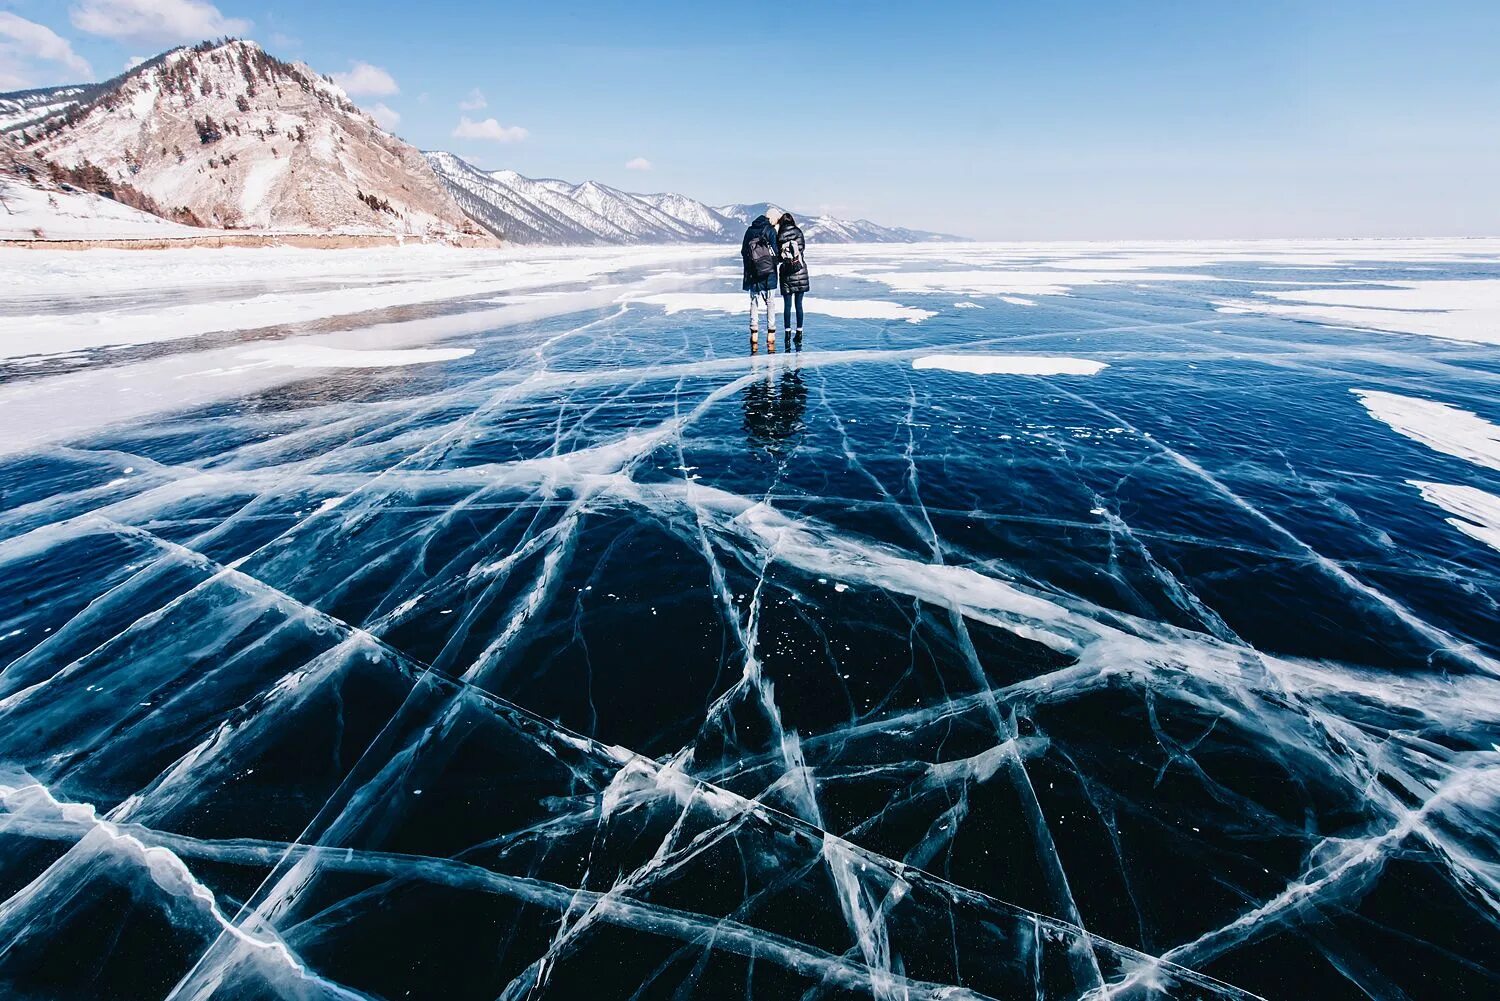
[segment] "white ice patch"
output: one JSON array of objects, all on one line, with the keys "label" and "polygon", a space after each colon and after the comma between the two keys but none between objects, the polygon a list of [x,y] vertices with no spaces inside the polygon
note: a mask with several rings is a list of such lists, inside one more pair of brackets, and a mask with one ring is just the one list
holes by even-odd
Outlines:
[{"label": "white ice patch", "polygon": [[1106,363],[1092,360],[1062,356],[983,354],[937,354],[918,357],[912,361],[912,367],[919,370],[934,369],[981,375],[1007,374],[1012,375],[1093,375],[1107,367]]},{"label": "white ice patch", "polygon": [[1407,333],[1460,341],[1500,344],[1500,279],[1388,282],[1395,287],[1374,289],[1345,287],[1291,291],[1258,291],[1256,295],[1278,301],[1237,300],[1218,303],[1219,312],[1256,313],[1387,332]]},{"label": "white ice patch", "polygon": [[961,309],[983,309],[984,307],[971,301],[962,301],[954,304],[954,308]]},{"label": "white ice patch", "polygon": [[[805,313],[848,319],[870,319],[903,320],[914,323],[933,317],[932,312],[891,302],[876,300],[848,300],[821,298],[809,298],[803,301]],[[628,301],[660,306],[670,315],[685,311],[700,311],[736,315],[749,312],[748,294],[742,293],[665,293],[628,299]]]},{"label": "white ice patch", "polygon": [[1447,519],[1448,523],[1468,535],[1500,551],[1500,497],[1474,487],[1418,481],[1406,481],[1419,489],[1424,500],[1441,508],[1454,516]]},{"label": "white ice patch", "polygon": [[[1352,389],[1371,415],[1396,431],[1435,450],[1488,468],[1500,470],[1500,428],[1474,413],[1443,403],[1376,391]],[[1409,484],[1419,489],[1423,499],[1454,516],[1447,519],[1448,523],[1468,535],[1500,551],[1500,497],[1471,486],[1408,480]]]},{"label": "white ice patch", "polygon": [[1371,414],[1394,430],[1435,450],[1493,469],[1500,470],[1500,428],[1475,414],[1447,404],[1378,391],[1356,389],[1352,391]]},{"label": "white ice patch", "polygon": [[358,350],[306,344],[290,343],[244,352],[244,357],[272,364],[301,368],[385,368],[456,360],[474,354],[473,348],[423,348],[380,350]]},{"label": "white ice patch", "polygon": [[1025,306],[1035,306],[1036,302],[1027,298],[1016,296],[1004,295],[999,297],[1002,301],[1012,305]]},{"label": "white ice patch", "polygon": [[[702,258],[710,252],[701,247],[635,248],[507,248],[499,251],[411,245],[400,247],[318,250],[287,248],[244,249],[96,250],[80,253],[1,249],[8,311],[0,317],[0,358],[58,354],[106,346],[148,343],[219,332],[304,323],[421,303],[535,290],[568,283],[598,282],[626,268]],[[64,312],[52,307],[57,300],[70,303]],[[136,212],[166,227],[174,225]],[[176,227],[193,235],[205,231]]]},{"label": "white ice patch", "polygon": [[[928,293],[1011,295],[1020,298],[1025,295],[1066,295],[1076,287],[1104,284],[1172,281],[1191,282],[1210,280],[1208,276],[1178,273],[1096,271],[1025,270],[1005,267],[980,270],[924,271],[872,271],[858,276],[867,280],[887,284],[894,292],[907,294]],[[1023,299],[1020,304],[1035,305]]]}]

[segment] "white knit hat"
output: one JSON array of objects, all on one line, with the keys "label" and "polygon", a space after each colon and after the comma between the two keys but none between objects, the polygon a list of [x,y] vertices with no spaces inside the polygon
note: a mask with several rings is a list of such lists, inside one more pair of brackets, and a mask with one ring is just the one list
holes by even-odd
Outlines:
[{"label": "white knit hat", "polygon": [[768,220],[772,225],[776,225],[785,212],[773,206],[767,209],[766,215]]}]

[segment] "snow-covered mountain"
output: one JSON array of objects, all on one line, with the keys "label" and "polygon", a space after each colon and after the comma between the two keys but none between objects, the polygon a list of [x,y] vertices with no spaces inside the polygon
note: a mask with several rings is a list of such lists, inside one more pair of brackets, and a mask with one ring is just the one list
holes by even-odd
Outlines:
[{"label": "snow-covered mountain", "polygon": [[635,195],[593,181],[577,184],[551,179],[531,179],[509,170],[486,172],[449,152],[428,152],[425,157],[463,210],[481,226],[509,241],[525,244],[618,244],[722,241],[729,233],[733,223],[706,206],[679,195]]},{"label": "snow-covered mountain", "polygon": [[[17,141],[38,167],[52,171],[49,204],[75,186],[177,222],[221,229],[400,234],[435,238],[488,240],[487,232],[520,244],[608,244],[732,242],[768,204],[714,207],[677,193],[631,193],[596,182],[531,179],[509,170],[486,172],[448,152],[421,153],[382,129],[333,82],[305,65],[281,62],[250,41],[230,40],[171,50],[104,83],[0,94],[0,132]],[[809,239],[825,242],[909,242],[956,238],[798,212]]]},{"label": "snow-covered mountain", "polygon": [[102,92],[104,85],[96,84],[85,84],[14,92],[0,95],[0,133],[19,132],[53,117],[64,114],[68,109]]},{"label": "snow-covered mountain", "polygon": [[110,180],[129,186],[155,201],[167,216],[219,228],[392,233],[449,239],[478,232],[416,149],[384,131],[335,84],[306,66],[276,60],[253,42],[234,40],[173,50],[101,86],[0,96],[0,114],[13,123],[6,131],[21,138],[26,152],[68,169],[98,167]]},{"label": "snow-covered mountain", "polygon": [[[642,194],[626,192],[591,180],[577,184],[560,180],[527,178],[512,170],[485,171],[449,152],[427,152],[427,160],[467,215],[486,229],[512,242],[527,244],[624,244],[676,242],[720,242],[739,239],[746,223],[772,206],[768,203],[714,207],[677,193]],[[884,227],[865,221],[850,221],[794,212],[810,239],[825,242],[923,242],[958,238],[912,230]]]},{"label": "snow-covered mountain", "polygon": [[[834,217],[790,210],[809,240],[827,243],[886,243],[947,242],[962,241],[961,237],[899,227],[887,227],[865,220],[845,220]],[[774,208],[784,208],[769,202],[740,203],[716,207],[713,211],[742,225],[746,225],[756,217]]]}]

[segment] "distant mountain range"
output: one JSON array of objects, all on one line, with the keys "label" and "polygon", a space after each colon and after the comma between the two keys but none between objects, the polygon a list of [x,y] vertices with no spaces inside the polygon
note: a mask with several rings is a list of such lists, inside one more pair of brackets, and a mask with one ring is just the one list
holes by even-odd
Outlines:
[{"label": "distant mountain range", "polygon": [[[252,41],[224,40],[171,50],[104,82],[0,94],[0,132],[12,141],[3,180],[89,197],[101,196],[183,225],[216,229],[390,234],[444,240],[488,241],[492,235],[517,244],[594,245],[738,241],[747,222],[772,207],[769,203],[711,206],[677,193],[630,193],[601,183],[527,178],[512,170],[485,171],[449,152],[419,152],[375,123],[335,82],[304,65],[277,60]],[[943,235],[794,211],[809,239],[818,242],[921,242],[959,239]]]},{"label": "distant mountain range", "polygon": [[[739,239],[747,222],[775,207],[772,203],[733,204],[713,207],[684,195],[674,193],[634,194],[594,181],[575,183],[561,180],[528,178],[512,170],[485,171],[450,152],[432,151],[425,154],[430,165],[468,216],[494,234],[514,243],[594,245],[689,242],[719,243]],[[865,220],[847,220],[792,210],[810,241],[838,243],[954,241],[962,238],[922,231],[881,226]]]}]

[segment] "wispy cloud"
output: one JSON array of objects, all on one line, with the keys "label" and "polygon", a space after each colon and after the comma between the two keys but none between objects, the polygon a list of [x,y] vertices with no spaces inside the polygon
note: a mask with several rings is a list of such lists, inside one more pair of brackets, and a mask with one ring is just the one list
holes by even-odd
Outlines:
[{"label": "wispy cloud", "polygon": [[334,81],[349,95],[386,96],[399,93],[399,87],[389,72],[382,68],[363,61],[355,61],[347,72],[333,74]]},{"label": "wispy cloud", "polygon": [[463,115],[452,133],[453,138],[486,140],[504,143],[518,142],[527,138],[529,134],[525,128],[517,126],[503,126],[493,117],[476,122]]},{"label": "wispy cloud", "polygon": [[70,8],[70,21],[81,31],[121,41],[149,44],[168,44],[201,40],[214,37],[243,35],[252,27],[252,21],[226,16],[214,5],[203,0],[82,0]]},{"label": "wispy cloud", "polygon": [[82,81],[93,77],[93,71],[88,62],[74,52],[69,42],[45,26],[32,22],[10,12],[0,11],[0,89],[19,89],[34,85],[32,61],[57,64]]},{"label": "wispy cloud", "polygon": [[652,162],[643,157],[637,157],[626,162],[624,166],[627,170],[640,171],[649,171],[653,169]]},{"label": "wispy cloud", "polygon": [[458,105],[461,111],[475,111],[483,109],[487,107],[487,101],[485,96],[479,88],[473,88],[464,99]]},{"label": "wispy cloud", "polygon": [[400,123],[401,115],[380,101],[368,110],[370,115],[380,127],[388,131],[392,130]]}]

